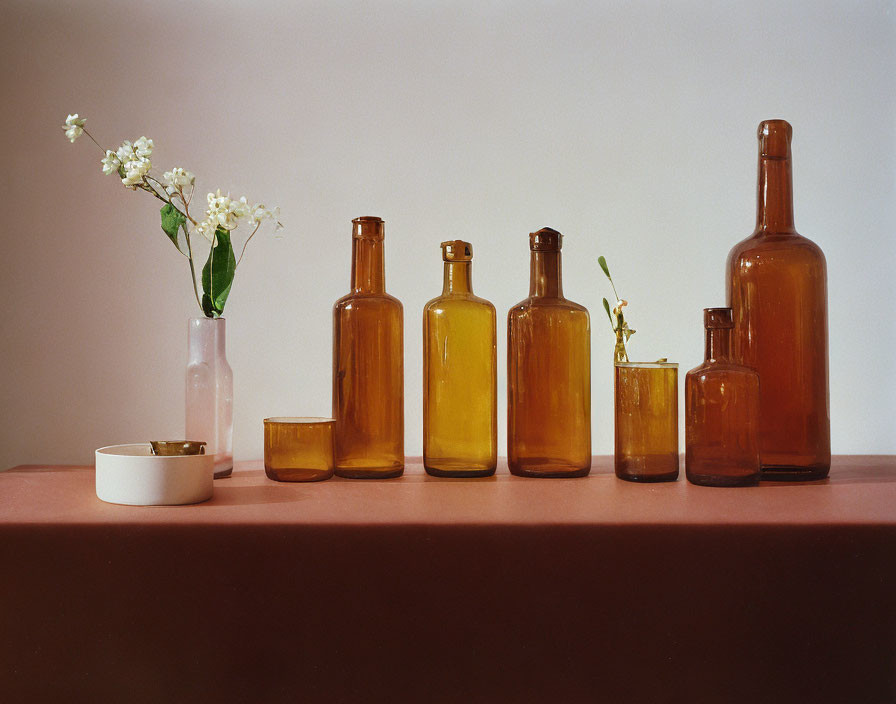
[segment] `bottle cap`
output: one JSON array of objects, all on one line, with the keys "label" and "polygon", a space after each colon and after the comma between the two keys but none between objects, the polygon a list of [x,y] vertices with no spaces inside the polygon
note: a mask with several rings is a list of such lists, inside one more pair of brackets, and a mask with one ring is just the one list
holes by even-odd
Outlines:
[{"label": "bottle cap", "polygon": [[787,121],[780,119],[761,121],[758,130],[760,156],[765,157],[782,159],[791,157],[790,147],[792,135],[792,127]]},{"label": "bottle cap", "polygon": [[704,327],[707,329],[729,329],[734,327],[732,310],[729,306],[724,308],[710,308],[704,309]]},{"label": "bottle cap", "polygon": [[461,240],[446,241],[441,243],[442,253],[442,257],[444,261],[471,261],[473,255],[472,244]]},{"label": "bottle cap", "polygon": [[542,228],[536,232],[530,233],[529,237],[530,241],[530,250],[535,251],[560,251],[562,247],[562,234],[550,228]]},{"label": "bottle cap", "polygon": [[352,219],[353,227],[353,238],[376,239],[384,239],[384,220],[375,216],[364,216]]}]

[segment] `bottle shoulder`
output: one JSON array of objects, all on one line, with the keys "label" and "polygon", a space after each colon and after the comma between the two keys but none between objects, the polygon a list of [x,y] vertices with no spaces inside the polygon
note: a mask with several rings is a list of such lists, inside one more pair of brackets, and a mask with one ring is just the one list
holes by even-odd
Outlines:
[{"label": "bottle shoulder", "polygon": [[754,369],[731,362],[727,362],[705,361],[700,365],[692,369],[687,373],[686,377],[698,380],[709,380],[722,377],[728,378],[737,377],[742,377],[746,380],[754,380],[758,383],[759,375]]},{"label": "bottle shoulder", "polygon": [[470,294],[448,294],[438,296],[427,302],[424,306],[424,312],[440,310],[478,310],[495,312],[495,308],[493,304],[486,299]]},{"label": "bottle shoulder", "polygon": [[823,251],[817,244],[808,238],[797,233],[771,233],[755,232],[748,237],[738,243],[730,250],[728,258],[728,267],[739,266],[746,262],[761,262],[765,259],[772,260],[797,260],[816,261],[824,267],[826,263]]},{"label": "bottle shoulder", "polygon": [[509,311],[509,316],[527,311],[542,312],[547,313],[551,311],[566,311],[586,317],[588,317],[589,313],[586,307],[582,305],[564,298],[550,298],[539,296],[530,296],[513,306]]},{"label": "bottle shoulder", "polygon": [[387,293],[372,293],[352,292],[336,300],[334,304],[334,310],[346,310],[354,308],[380,308],[384,309],[395,308],[399,310],[403,309],[401,302],[393,296]]}]

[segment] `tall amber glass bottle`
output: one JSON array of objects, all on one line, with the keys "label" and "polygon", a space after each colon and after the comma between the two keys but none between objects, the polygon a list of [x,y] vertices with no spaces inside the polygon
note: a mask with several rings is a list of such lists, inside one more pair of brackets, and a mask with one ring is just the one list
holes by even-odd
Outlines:
[{"label": "tall amber glass bottle", "polygon": [[710,486],[744,486],[758,483],[760,476],[760,461],[758,440],[760,383],[758,374],[753,370],[734,363],[731,358],[732,313],[730,308],[704,309],[705,343],[705,362],[687,373],[685,388],[686,412],[686,476],[692,483]]},{"label": "tall amber glass bottle", "polygon": [[574,477],[587,475],[591,469],[590,387],[590,320],[587,308],[563,298],[561,278],[561,234],[549,227],[530,234],[530,296],[510,309],[508,316],[508,465],[512,474],[533,477]]},{"label": "tall amber glass bottle", "polygon": [[423,399],[423,449],[425,470],[432,475],[457,477],[486,476],[494,473],[497,460],[496,371],[496,312],[491,302],[473,295],[471,275],[472,246],[467,242],[456,240],[441,243],[444,270],[442,294],[425,305],[423,315],[424,372]]},{"label": "tall amber glass bottle", "polygon": [[793,213],[791,151],[792,128],[785,120],[768,120],[759,124],[759,166],[757,224],[754,233],[731,250],[727,265],[727,296],[734,318],[734,361],[758,371],[760,380],[759,444],[763,479],[798,480],[826,478],[830,468],[830,442],[826,264],[821,248],[795,231]]},{"label": "tall amber glass bottle", "polygon": [[333,363],[333,415],[335,419],[334,454],[337,475],[352,478],[386,478],[400,476],[404,469],[403,368],[403,315],[401,302],[385,292],[384,257],[384,221],[376,217],[363,217],[353,220],[351,292],[334,304]]}]

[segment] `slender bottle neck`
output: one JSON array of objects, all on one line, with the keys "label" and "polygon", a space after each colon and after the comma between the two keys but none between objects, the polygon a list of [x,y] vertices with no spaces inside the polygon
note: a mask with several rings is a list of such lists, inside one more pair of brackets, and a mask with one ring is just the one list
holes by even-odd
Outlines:
[{"label": "slender bottle neck", "polygon": [[732,328],[705,328],[705,361],[724,362],[731,360],[730,354],[732,333]]},{"label": "slender bottle neck", "polygon": [[792,190],[792,164],[790,156],[783,157],[759,156],[758,182],[757,219],[756,228],[758,232],[773,233],[795,233]]},{"label": "slender bottle neck", "polygon": [[452,294],[472,294],[471,261],[446,261],[444,264],[443,287],[443,295]]},{"label": "slender bottle neck", "polygon": [[385,293],[384,244],[382,239],[353,237],[353,249],[351,287],[353,292],[366,293]]},{"label": "slender bottle neck", "polygon": [[561,255],[560,251],[532,251],[530,262],[530,296],[562,298]]},{"label": "slender bottle neck", "polygon": [[214,354],[223,358],[226,354],[226,322],[224,318],[212,318],[202,317],[200,318],[192,318],[189,322],[189,332],[188,336],[189,356],[191,360],[210,360]]}]

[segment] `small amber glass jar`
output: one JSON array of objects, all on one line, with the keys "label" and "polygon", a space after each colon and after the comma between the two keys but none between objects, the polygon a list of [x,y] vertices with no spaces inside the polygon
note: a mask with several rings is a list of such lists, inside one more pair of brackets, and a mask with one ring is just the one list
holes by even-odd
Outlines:
[{"label": "small amber glass jar", "polygon": [[679,474],[678,417],[678,363],[616,363],[615,370],[615,472],[620,479],[641,482],[675,481]]},{"label": "small amber glass jar", "polygon": [[272,417],[264,420],[264,461],[265,473],[270,479],[293,482],[318,481],[329,479],[334,474],[334,464],[333,441],[335,420],[329,418],[301,417]]}]

